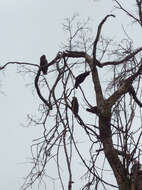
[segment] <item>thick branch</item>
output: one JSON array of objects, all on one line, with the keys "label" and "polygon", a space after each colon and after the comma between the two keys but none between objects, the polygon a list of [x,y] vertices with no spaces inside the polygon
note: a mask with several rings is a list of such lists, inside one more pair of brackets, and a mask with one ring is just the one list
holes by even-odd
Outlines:
[{"label": "thick branch", "polygon": [[104,99],[101,86],[99,77],[97,69],[98,68],[94,68],[92,72],[92,77],[93,81],[96,94],[96,99],[98,108],[101,108],[99,107],[103,105],[102,104],[104,100]]},{"label": "thick branch", "polygon": [[78,52],[80,51],[65,51],[64,53],[63,51],[62,57],[66,57],[75,58],[85,58],[86,54],[86,53],[82,51]]}]

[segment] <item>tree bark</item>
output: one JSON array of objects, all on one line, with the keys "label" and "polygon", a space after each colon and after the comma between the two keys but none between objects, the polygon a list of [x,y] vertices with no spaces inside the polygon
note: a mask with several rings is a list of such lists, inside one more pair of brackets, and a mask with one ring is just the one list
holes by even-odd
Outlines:
[{"label": "tree bark", "polygon": [[102,116],[102,114],[99,118],[100,136],[101,141],[103,145],[105,155],[112,169],[116,179],[118,185],[120,190],[130,190],[130,182],[127,173],[120,160],[116,151],[113,146],[112,135],[110,122],[111,120],[111,116]]}]

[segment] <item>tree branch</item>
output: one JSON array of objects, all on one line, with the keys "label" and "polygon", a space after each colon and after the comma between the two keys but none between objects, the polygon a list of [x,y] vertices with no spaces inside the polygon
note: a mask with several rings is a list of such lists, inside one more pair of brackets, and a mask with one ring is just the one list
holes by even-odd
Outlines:
[{"label": "tree branch", "polygon": [[116,0],[115,1],[119,7],[115,7],[121,9],[123,11],[129,16],[133,19],[140,24],[139,18],[138,20],[134,15],[133,15],[125,9],[124,9],[120,3]]},{"label": "tree branch", "polygon": [[101,22],[98,27],[97,33],[93,46],[93,60],[94,66],[97,65],[100,67],[102,67],[102,64],[101,66],[99,62],[96,58],[97,44],[98,43],[102,28],[103,24],[104,24],[108,17],[115,17],[115,15],[111,14],[109,15],[107,15]]},{"label": "tree branch", "polygon": [[38,84],[39,77],[41,72],[41,68],[40,67],[35,78],[35,86],[37,93],[39,97],[45,105],[49,107],[50,110],[52,110],[52,105],[47,102],[47,101],[41,94]]},{"label": "tree branch", "polygon": [[139,74],[141,74],[142,69],[142,65],[141,65],[136,73],[129,77],[128,79],[124,80],[122,84],[119,89],[110,96],[107,100],[111,108],[114,104],[115,104],[118,99],[124,94],[130,91],[131,87],[131,86],[133,82]]},{"label": "tree branch", "polygon": [[132,95],[132,96],[135,101],[139,106],[140,107],[142,107],[142,104],[138,99],[136,95],[136,93],[132,85],[131,85],[129,89],[129,94]]},{"label": "tree branch", "polygon": [[23,62],[7,62],[5,65],[1,66],[0,65],[0,70],[4,69],[6,67],[11,64],[24,65],[35,66],[39,68],[40,66],[36,64],[29,63]]},{"label": "tree branch", "polygon": [[132,58],[138,53],[141,51],[142,51],[142,47],[141,47],[137,49],[131,53],[121,60],[119,61],[110,61],[102,63],[101,64],[102,68],[103,66],[114,65],[119,65],[120,64],[128,61]]}]

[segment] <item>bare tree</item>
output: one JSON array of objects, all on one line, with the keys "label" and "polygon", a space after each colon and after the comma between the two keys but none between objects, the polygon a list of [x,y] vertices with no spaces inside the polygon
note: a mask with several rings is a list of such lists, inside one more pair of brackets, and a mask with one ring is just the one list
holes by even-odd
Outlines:
[{"label": "bare tree", "polygon": [[[29,68],[30,66],[36,68],[33,72],[34,80],[34,85],[38,96],[41,100],[39,120],[35,120],[29,116],[29,121],[37,125],[43,125],[43,136],[36,139],[31,147],[33,166],[26,179],[22,189],[26,189],[34,184],[36,180],[42,181],[45,177],[49,178],[55,182],[59,179],[61,186],[59,189],[66,189],[71,190],[78,170],[74,164],[76,159],[80,160],[84,168],[84,173],[78,177],[83,177],[85,181],[82,188],[83,190],[117,188],[121,190],[137,190],[141,189],[142,180],[141,159],[141,140],[142,132],[141,109],[142,105],[141,96],[141,85],[142,63],[141,55],[142,47],[133,48],[133,42],[126,33],[125,40],[119,43],[116,48],[112,47],[111,40],[104,39],[101,33],[104,25],[110,19],[116,19],[114,14],[109,14],[99,23],[95,39],[92,42],[92,37],[86,35],[89,31],[88,22],[76,22],[76,16],[67,19],[64,28],[69,33],[68,43],[64,46],[64,50],[58,52],[54,59],[45,65],[47,73],[42,74],[44,65],[42,66],[30,63],[10,62],[0,68],[3,69],[10,64],[18,64],[25,69]],[[133,14],[118,1],[114,0],[115,8],[118,9],[128,16],[136,24],[142,26],[142,4],[141,0],[136,0],[137,15]],[[105,72],[106,68],[111,68],[111,80],[107,85],[106,92],[103,86],[100,75]],[[48,165],[56,166],[58,178],[55,180],[48,170]],[[107,180],[106,176],[108,172],[113,173],[116,183]],[[63,167],[66,172],[66,177],[63,178]],[[80,144],[85,138],[85,144]],[[82,151],[82,145],[85,150]],[[105,59],[109,56],[109,60]]]}]

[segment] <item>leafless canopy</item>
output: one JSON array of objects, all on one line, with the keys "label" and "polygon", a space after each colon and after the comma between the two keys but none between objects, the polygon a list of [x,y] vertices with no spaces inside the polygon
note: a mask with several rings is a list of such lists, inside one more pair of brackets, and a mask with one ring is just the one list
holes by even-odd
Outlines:
[{"label": "leafless canopy", "polygon": [[[1,70],[10,64],[18,64],[22,67],[27,68],[31,67],[35,69],[33,73],[34,79],[34,84],[37,94],[41,101],[40,110],[40,118],[36,121],[29,116],[29,120],[36,125],[43,125],[43,136],[34,140],[34,144],[31,147],[33,167],[26,178],[22,190],[26,189],[31,186],[37,181],[44,182],[46,176],[46,184],[50,180],[61,187],[57,189],[66,189],[71,190],[75,184],[77,179],[81,179],[80,186],[83,190],[100,189],[118,188],[121,190],[139,190],[140,177],[136,179],[141,170],[138,166],[136,171],[131,169],[136,163],[140,167],[141,157],[141,138],[142,134],[141,111],[142,104],[141,95],[141,87],[142,61],[141,57],[142,47],[133,48],[133,42],[125,32],[125,40],[118,44],[116,49],[112,48],[111,40],[104,39],[101,34],[104,24],[108,24],[109,19],[118,19],[112,14],[108,15],[99,23],[95,39],[92,39],[88,25],[88,20],[83,23],[76,21],[76,16],[70,19],[67,19],[64,28],[69,34],[68,43],[64,46],[64,50],[58,52],[54,59],[48,62],[47,75],[42,74],[42,68],[38,65],[30,63],[10,62],[1,67]],[[119,1],[114,0],[115,8],[120,10],[140,26],[142,26],[142,4],[141,0],[136,0],[137,16],[127,10]],[[88,76],[79,84],[76,90],[75,85],[78,74],[88,72]],[[71,103],[72,97],[77,97],[80,110],[74,113]],[[106,176],[113,173],[116,184]],[[103,78],[107,69],[110,69],[110,74]],[[106,92],[104,86],[107,82]]]}]

